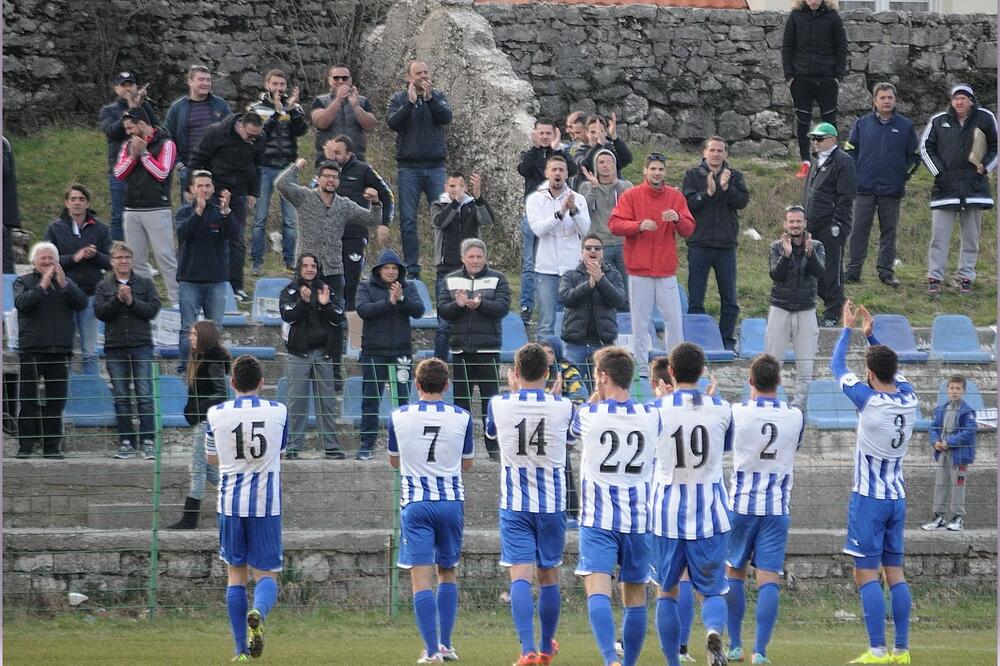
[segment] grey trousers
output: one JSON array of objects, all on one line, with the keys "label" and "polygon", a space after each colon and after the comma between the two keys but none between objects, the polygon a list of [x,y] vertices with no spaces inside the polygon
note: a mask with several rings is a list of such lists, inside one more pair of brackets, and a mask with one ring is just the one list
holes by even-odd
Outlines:
[{"label": "grey trousers", "polygon": [[951,451],[946,450],[940,453],[935,470],[935,481],[933,501],[935,515],[939,514],[948,518],[952,516],[964,516],[966,512],[966,489],[967,465],[956,465],[952,463]]},{"label": "grey trousers", "polygon": [[159,271],[164,280],[171,304],[179,303],[177,276],[177,262],[174,244],[174,233],[171,209],[166,208],[151,210],[141,210],[125,209],[123,220],[125,242],[134,250],[134,269],[137,274],[148,279],[152,277],[149,255],[151,248],[155,257]]},{"label": "grey trousers", "polygon": [[324,445],[324,450],[331,451],[340,450],[335,435],[335,410],[336,400],[333,363],[330,358],[325,357],[323,350],[313,350],[305,357],[288,354],[286,370],[288,382],[288,406],[290,430],[287,450],[300,451],[303,447],[308,420],[310,395],[314,401],[318,430]]},{"label": "grey trousers", "polygon": [[978,254],[983,212],[982,208],[968,208],[962,211],[932,209],[932,232],[928,256],[928,277],[943,281],[947,266],[952,229],[956,220],[959,222],[961,237],[957,274],[960,279],[974,280],[976,276],[976,265]]},{"label": "grey trousers", "polygon": [[815,309],[792,312],[771,305],[768,313],[765,337],[765,352],[775,357],[782,364],[786,351],[791,343],[796,357],[796,382],[794,396],[796,403],[804,403],[808,387],[813,378],[815,359],[817,354],[819,329]]},{"label": "grey trousers", "polygon": [[849,258],[844,273],[850,277],[860,277],[868,252],[868,245],[876,211],[878,215],[880,232],[876,268],[880,279],[887,279],[893,277],[896,254],[896,239],[901,199],[896,197],[859,194],[855,200],[853,211],[853,226],[849,241]]},{"label": "grey trousers", "polygon": [[648,359],[650,348],[649,330],[654,303],[664,320],[665,328],[666,348],[668,352],[677,344],[683,341],[683,314],[681,308],[679,285],[676,277],[647,277],[630,275],[628,279],[629,283],[629,299],[633,336],[633,353],[641,375],[648,376]]}]

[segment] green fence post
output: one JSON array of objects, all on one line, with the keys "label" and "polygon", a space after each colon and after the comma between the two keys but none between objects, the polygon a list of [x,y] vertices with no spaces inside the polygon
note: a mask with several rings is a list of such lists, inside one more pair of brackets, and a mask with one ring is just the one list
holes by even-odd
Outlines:
[{"label": "green fence post", "polygon": [[[390,616],[393,620],[398,618],[401,606],[400,595],[400,582],[399,569],[396,565],[399,555],[399,545],[401,537],[400,497],[401,489],[401,482],[399,470],[393,469],[393,490],[392,494],[393,508],[393,524],[391,542],[390,565]],[[399,398],[396,380],[397,376],[397,368],[396,364],[390,364],[388,369],[389,389],[391,403],[394,409],[399,406]]]},{"label": "green fence post", "polygon": [[154,421],[156,454],[154,462],[154,471],[152,497],[151,535],[150,556],[150,569],[147,593],[147,603],[150,619],[154,617],[157,606],[159,542],[158,544],[159,516],[161,497],[161,459],[163,447],[162,428],[162,410],[161,405],[159,363],[155,361],[152,364],[152,382],[154,409]]}]

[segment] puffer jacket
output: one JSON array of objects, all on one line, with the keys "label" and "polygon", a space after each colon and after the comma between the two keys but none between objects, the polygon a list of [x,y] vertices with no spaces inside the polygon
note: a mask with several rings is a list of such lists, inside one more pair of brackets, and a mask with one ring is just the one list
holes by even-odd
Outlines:
[{"label": "puffer jacket", "polygon": [[[410,318],[423,316],[424,306],[415,285],[405,278],[405,265],[397,253],[390,249],[385,249],[372,269],[370,279],[358,285],[356,307],[358,315],[363,319],[362,340],[362,354],[374,356],[410,356],[412,352],[412,334]],[[389,285],[382,280],[379,274],[381,267],[394,263],[399,269],[398,281],[403,288],[403,299],[394,304],[389,301]]]},{"label": "puffer jacket", "polygon": [[792,312],[815,309],[818,281],[824,273],[825,259],[825,248],[820,241],[813,240],[813,253],[807,257],[802,245],[793,245],[791,255],[785,258],[781,240],[772,243],[769,249],[769,272],[773,283],[770,300],[771,305]]},{"label": "puffer jacket", "polygon": [[979,173],[974,165],[967,160],[972,149],[975,130],[979,130],[985,135],[987,148],[983,161],[988,173],[996,169],[998,152],[997,121],[993,112],[974,104],[964,125],[960,124],[952,108],[931,118],[924,130],[921,140],[921,155],[927,168],[935,178],[931,196],[931,207],[949,210],[960,210],[969,207],[988,209],[993,207],[992,189],[987,175]]},{"label": "puffer jacket", "polygon": [[[480,353],[499,352],[502,346],[502,320],[510,308],[511,292],[507,278],[503,273],[486,267],[479,273],[473,276],[464,267],[448,274],[437,293],[437,315],[451,323],[449,345],[453,353]],[[481,304],[475,309],[457,306],[453,293],[458,290],[466,290],[470,296],[482,295]]]},{"label": "puffer jacket", "polygon": [[785,80],[800,78],[811,80],[843,79],[847,75],[848,55],[847,36],[840,14],[824,1],[814,13],[803,1],[801,6],[791,11],[785,25],[782,48],[782,61]]},{"label": "puffer jacket", "polygon": [[133,301],[131,306],[125,304],[116,297],[120,285],[114,273],[110,272],[96,287],[94,305],[95,316],[105,324],[105,349],[130,348],[153,345],[152,322],[162,306],[154,284],[151,280],[132,273],[126,284],[131,288]]},{"label": "puffer jacket", "polygon": [[[589,283],[589,276],[582,261],[577,267],[567,272],[561,277],[559,287],[559,297],[565,308],[561,336],[564,341],[577,344],[611,344],[616,340],[618,333],[617,314],[618,310],[627,310],[628,301],[624,286],[623,278],[617,269],[607,262],[602,263],[604,277],[592,288]],[[592,321],[598,340],[589,339],[588,332],[591,328]]]},{"label": "puffer jacket", "polygon": [[261,93],[259,100],[249,106],[248,110],[255,113],[265,120],[264,131],[267,137],[260,165],[272,168],[283,168],[296,160],[298,155],[296,139],[306,134],[308,127],[302,107],[298,104],[281,114],[276,113],[273,101],[266,91]]},{"label": "puffer jacket", "polygon": [[431,219],[434,230],[434,259],[438,272],[452,272],[461,266],[460,246],[463,240],[469,238],[479,238],[481,226],[494,223],[494,215],[492,209],[483,197],[476,199],[467,194],[461,202],[452,201],[446,191],[431,207]]}]

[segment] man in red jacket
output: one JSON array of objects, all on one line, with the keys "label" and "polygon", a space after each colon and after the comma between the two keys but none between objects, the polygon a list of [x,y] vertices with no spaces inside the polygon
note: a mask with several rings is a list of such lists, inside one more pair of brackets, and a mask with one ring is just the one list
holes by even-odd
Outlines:
[{"label": "man in red jacket", "polygon": [[676,277],[677,263],[676,234],[688,238],[695,230],[695,222],[682,192],[664,183],[666,157],[662,154],[653,152],[647,157],[644,169],[644,182],[622,194],[608,222],[611,233],[625,237],[624,253],[629,282],[630,309],[634,339],[633,350],[640,372],[648,372],[647,360],[650,347],[648,332],[654,302],[664,319],[667,351],[683,340],[682,315],[679,287]]}]

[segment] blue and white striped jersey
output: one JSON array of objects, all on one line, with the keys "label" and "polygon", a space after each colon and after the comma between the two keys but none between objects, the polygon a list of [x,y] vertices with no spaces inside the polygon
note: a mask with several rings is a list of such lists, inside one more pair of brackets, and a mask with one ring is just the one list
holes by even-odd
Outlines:
[{"label": "blue and white striped jersey", "polygon": [[733,434],[732,412],[729,403],[718,397],[705,394],[696,389],[682,389],[661,398],[653,403],[660,412],[662,431],[656,449],[652,511],[652,531],[655,535],[688,540],[704,539],[731,530],[727,493],[724,482],[722,465],[723,453],[731,449]]},{"label": "blue and white striped jersey", "polygon": [[660,431],[659,411],[653,406],[627,401],[606,400],[581,406],[572,422],[571,432],[581,443],[581,504],[580,525],[617,532],[642,534],[649,531],[649,504],[655,450]]},{"label": "blue and white striped jersey", "polygon": [[793,481],[793,467],[796,452],[802,441],[804,422],[801,411],[776,398],[759,397],[732,406],[734,429],[733,452],[733,470],[730,488],[733,511],[740,514],[759,516],[789,514],[789,504]]},{"label": "blue and white striped jersey", "polygon": [[566,448],[573,411],[572,403],[567,399],[549,394],[539,389],[523,389],[517,392],[494,396],[489,402],[486,424],[487,435],[498,440],[501,455],[500,508],[533,513],[558,513],[566,510],[566,493],[565,470]]},{"label": "blue and white striped jersey", "polygon": [[242,396],[213,406],[207,411],[205,427],[207,454],[218,456],[220,479],[218,490],[217,513],[228,516],[251,517],[281,516],[280,454],[286,446],[288,430],[286,405],[254,396]]},{"label": "blue and white striped jersey", "polygon": [[462,459],[473,457],[474,451],[472,418],[469,412],[452,404],[420,401],[400,407],[390,415],[387,446],[389,454],[400,458],[401,489],[400,506],[419,501],[464,501],[464,487],[462,477]]}]

